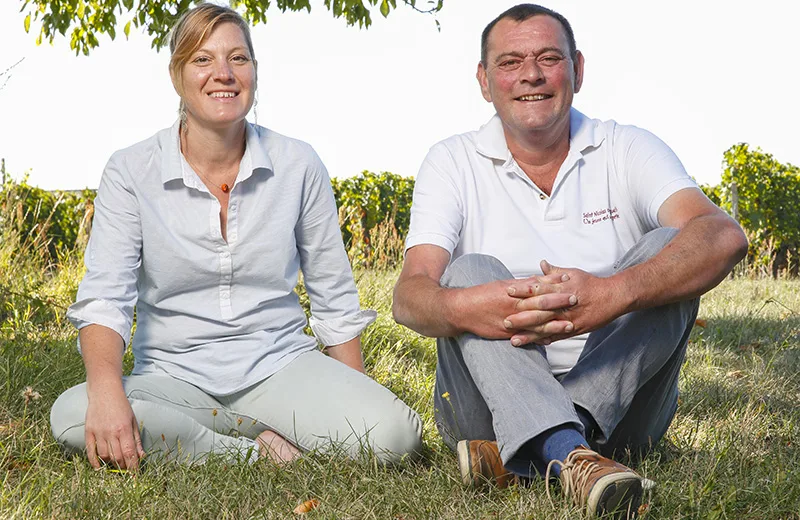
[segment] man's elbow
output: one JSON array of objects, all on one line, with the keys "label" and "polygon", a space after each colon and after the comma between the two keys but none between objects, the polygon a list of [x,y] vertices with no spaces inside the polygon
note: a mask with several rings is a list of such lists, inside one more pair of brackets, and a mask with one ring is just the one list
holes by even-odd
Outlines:
[{"label": "man's elbow", "polygon": [[392,317],[396,323],[402,325],[406,325],[405,321],[405,317],[399,305],[395,299],[392,305]]},{"label": "man's elbow", "polygon": [[747,237],[741,227],[736,222],[731,219],[730,224],[727,228],[725,235],[731,263],[731,268],[740,262],[747,255],[749,244]]}]

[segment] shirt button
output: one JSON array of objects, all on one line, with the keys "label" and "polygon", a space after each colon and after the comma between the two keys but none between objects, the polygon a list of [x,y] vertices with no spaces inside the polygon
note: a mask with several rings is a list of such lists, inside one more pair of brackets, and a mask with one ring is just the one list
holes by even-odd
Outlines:
[{"label": "shirt button", "polygon": [[227,292],[222,292],[220,296],[221,296],[222,299],[228,299],[229,297],[229,293]]},{"label": "shirt button", "polygon": [[222,258],[226,259],[230,257],[230,253],[226,251],[222,253]]},{"label": "shirt button", "polygon": [[540,193],[539,197],[541,200],[545,200],[546,199],[546,195],[542,193]]}]

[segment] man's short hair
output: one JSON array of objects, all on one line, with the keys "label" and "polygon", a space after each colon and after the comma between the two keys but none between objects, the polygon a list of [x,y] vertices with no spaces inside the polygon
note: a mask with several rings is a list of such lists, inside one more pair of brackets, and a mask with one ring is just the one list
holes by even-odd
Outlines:
[{"label": "man's short hair", "polygon": [[567,37],[570,57],[574,60],[577,54],[577,49],[574,34],[571,26],[567,19],[562,15],[548,8],[535,4],[519,4],[509,9],[502,13],[485,27],[481,37],[481,61],[484,67],[487,67],[488,37],[491,31],[499,21],[508,18],[518,22],[522,22],[535,16],[542,15],[550,16],[556,20],[562,25]]}]

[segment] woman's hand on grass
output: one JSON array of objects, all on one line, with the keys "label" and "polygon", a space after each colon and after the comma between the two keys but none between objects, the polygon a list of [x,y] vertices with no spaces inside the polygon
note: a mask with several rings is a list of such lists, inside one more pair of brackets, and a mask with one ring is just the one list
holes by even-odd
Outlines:
[{"label": "woman's hand on grass", "polygon": [[87,455],[90,463],[95,469],[100,469],[103,463],[109,464],[117,468],[135,472],[138,468],[140,459],[145,455],[142,445],[137,422],[131,406],[122,388],[114,391],[95,391],[90,393],[85,425],[85,434]]}]

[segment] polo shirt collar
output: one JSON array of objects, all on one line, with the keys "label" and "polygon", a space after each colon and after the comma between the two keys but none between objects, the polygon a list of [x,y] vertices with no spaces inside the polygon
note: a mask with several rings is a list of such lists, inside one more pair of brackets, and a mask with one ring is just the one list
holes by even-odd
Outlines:
[{"label": "polo shirt collar", "polygon": [[492,118],[479,129],[476,138],[476,148],[479,153],[491,159],[507,161],[511,155],[506,142],[502,121],[497,113]]},{"label": "polo shirt collar", "polygon": [[[600,146],[606,137],[602,123],[591,119],[572,107],[570,113],[570,154],[574,151],[583,154],[593,148]],[[490,120],[479,129],[476,139],[476,148],[479,153],[489,158],[507,162],[512,160],[511,154],[506,143],[502,122],[496,113]]]},{"label": "polo shirt collar", "polygon": [[582,154],[586,153],[591,148],[596,148],[600,146],[605,139],[606,135],[604,126],[601,121],[589,118],[577,110],[572,108],[570,114],[570,150],[574,150]]},{"label": "polo shirt collar", "polygon": [[[183,159],[180,150],[180,120],[178,120],[166,132],[166,140],[162,143],[161,176],[163,184],[176,179],[183,179],[185,184],[191,187],[199,187],[197,183],[198,179],[184,177]],[[260,134],[264,129],[246,122],[246,144],[245,153],[242,159],[243,170],[241,170],[236,182],[242,182],[251,176],[254,170],[259,169],[273,170],[273,165],[264,144],[261,140]]]}]

